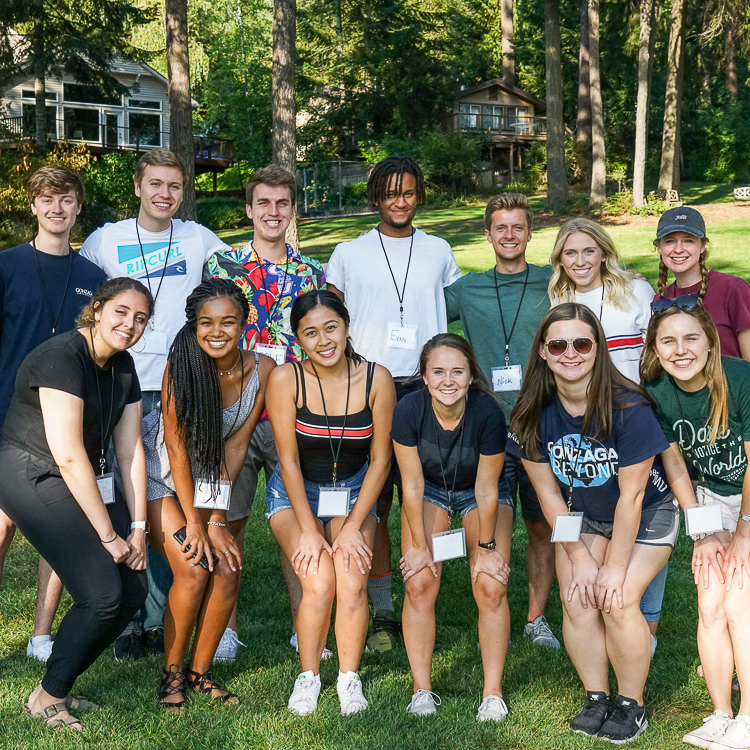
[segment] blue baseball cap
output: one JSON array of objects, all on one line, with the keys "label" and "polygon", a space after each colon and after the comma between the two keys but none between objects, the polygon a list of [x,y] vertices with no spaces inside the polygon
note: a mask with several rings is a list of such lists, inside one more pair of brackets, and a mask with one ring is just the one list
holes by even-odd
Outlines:
[{"label": "blue baseball cap", "polygon": [[692,235],[698,238],[704,238],[706,235],[706,229],[705,222],[700,212],[690,207],[683,206],[669,209],[660,218],[657,229],[656,239],[660,239],[669,234],[675,232],[684,232]]}]

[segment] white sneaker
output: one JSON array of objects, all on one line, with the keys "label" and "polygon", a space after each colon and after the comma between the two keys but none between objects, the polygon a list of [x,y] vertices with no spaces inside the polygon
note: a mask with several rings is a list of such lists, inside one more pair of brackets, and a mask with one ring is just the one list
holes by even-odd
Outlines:
[{"label": "white sneaker", "polygon": [[687,744],[701,748],[710,748],[715,746],[715,741],[723,737],[728,727],[732,721],[732,717],[725,713],[717,710],[703,720],[703,725],[685,735],[682,741]]},{"label": "white sneaker", "polygon": [[30,637],[28,641],[26,652],[27,657],[36,659],[42,662],[46,662],[50,656],[54,641],[51,638],[51,636],[39,636],[35,637]]},{"label": "white sneaker", "polygon": [[651,645],[651,649],[650,653],[651,655],[651,659],[653,659],[655,651],[657,647],[658,642],[656,637],[652,634],[650,635]]},{"label": "white sneaker", "polygon": [[[290,639],[290,645],[294,648],[297,653],[299,653],[298,636],[296,632],[295,632]],[[321,660],[326,660],[333,657],[333,653],[325,645],[321,654]]]},{"label": "white sneaker", "polygon": [[407,707],[407,712],[419,716],[423,716],[435,714],[437,710],[437,706],[441,705],[441,700],[439,696],[433,692],[428,690],[420,689],[412,696],[410,703]]},{"label": "white sneaker", "polygon": [[355,672],[350,671],[344,674],[340,672],[337,682],[337,691],[341,707],[341,711],[342,715],[350,715],[368,708],[368,702],[363,694],[360,676]]},{"label": "white sneaker", "polygon": [[288,703],[288,707],[292,713],[301,716],[307,715],[312,713],[316,710],[321,687],[320,677],[313,675],[312,669],[298,675],[298,677],[295,682],[293,691]]},{"label": "white sneaker", "polygon": [[238,646],[246,646],[238,638],[237,632],[227,626],[224,632],[213,658],[213,663],[220,662],[234,662],[237,654]]},{"label": "white sneaker", "polygon": [[720,738],[713,741],[710,747],[732,750],[748,750],[750,747],[750,716],[746,715],[737,715],[734,720],[730,721],[724,733]]},{"label": "white sneaker", "polygon": [[480,706],[476,717],[477,721],[494,721],[499,722],[508,716],[509,711],[507,706],[503,699],[496,695],[489,695],[484,698]]}]

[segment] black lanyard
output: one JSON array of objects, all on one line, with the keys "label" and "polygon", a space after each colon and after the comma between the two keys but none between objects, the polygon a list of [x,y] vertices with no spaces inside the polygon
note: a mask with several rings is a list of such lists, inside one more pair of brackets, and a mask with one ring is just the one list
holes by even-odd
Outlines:
[{"label": "black lanyard", "polygon": [[[291,261],[290,252],[290,246],[286,245],[286,264],[282,281],[279,287],[279,291],[277,296],[270,308],[264,303],[268,318],[268,323],[272,320],[281,300],[288,276],[288,268]],[[261,275],[263,291],[266,300],[270,293],[266,285],[266,274],[263,269],[263,259],[251,243],[251,249],[256,255],[258,265]]]},{"label": "black lanyard", "polygon": [[[436,443],[438,450],[438,458],[444,487],[446,494],[446,502],[450,505],[451,496],[454,492],[458,468],[461,462],[461,455],[463,436],[466,419],[466,410],[468,406],[468,396],[460,422],[460,427],[458,449],[458,454],[454,471],[450,495],[447,488],[447,483],[442,458],[442,451],[438,434],[439,430],[438,422],[432,404],[430,404],[434,427]],[[453,453],[453,449],[451,449],[446,457],[445,465],[448,465],[450,458]]]},{"label": "black lanyard", "polygon": [[[578,474],[581,458],[583,451],[581,443],[585,440],[583,434],[579,433],[579,444],[577,447],[571,439],[568,444],[572,449],[577,451],[575,465],[570,460],[568,463],[570,470],[568,474],[569,495],[567,503],[569,514],[572,510],[573,492],[573,487],[575,478],[572,473]],[[561,402],[558,394],[556,398],[556,410],[561,434],[565,431],[560,410]],[[562,446],[563,452],[562,458],[565,459],[565,443],[563,438]]]},{"label": "black lanyard", "polygon": [[[344,419],[338,444],[338,447],[334,450],[333,440],[321,381],[314,364],[311,359],[310,362],[319,386],[331,451],[333,459],[333,473],[332,477],[333,485],[335,488],[337,476],[337,464],[344,437],[348,412],[351,381],[350,364],[350,360],[346,356],[347,368],[347,392]],[[301,375],[304,379],[304,370]]]},{"label": "black lanyard", "polygon": [[106,464],[105,453],[105,439],[110,430],[113,412],[114,395],[115,385],[115,363],[112,359],[111,376],[112,381],[110,411],[106,430],[103,429],[103,408],[100,389],[98,370],[98,366],[96,362],[96,354],[94,345],[93,328],[88,329],[90,333],[92,352],[92,356],[96,380],[100,414],[99,427],[100,425],[101,447],[101,452],[100,463],[101,475],[104,476]]},{"label": "black lanyard", "polygon": [[52,310],[47,293],[46,287],[38,257],[38,251],[35,245],[35,240],[32,240],[30,244],[34,252],[34,256],[49,318],[53,337],[56,335],[56,330],[62,311],[68,291],[72,268],[73,258],[73,251],[69,245],[69,260],[67,277],[60,304],[56,317],[53,318]]},{"label": "black lanyard", "polygon": [[[170,230],[169,243],[158,287],[155,295],[153,292],[150,281],[150,275],[147,266],[144,252],[139,232],[138,222],[136,218],[136,232],[146,275],[147,283],[149,290],[153,295],[154,307],[158,297],[165,274],[171,249],[173,230],[173,223],[170,219]],[[154,328],[153,318],[151,318],[151,327]]]},{"label": "black lanyard", "polygon": [[400,307],[400,322],[402,327],[404,325],[403,312],[403,304],[405,296],[405,291],[412,255],[414,235],[415,235],[415,230],[413,227],[412,229],[408,261],[402,289],[399,293],[399,288],[382,239],[382,234],[378,225],[377,230],[380,241],[396,291]]},{"label": "black lanyard", "polygon": [[504,321],[504,317],[499,293],[498,274],[496,268],[493,269],[497,300],[500,313],[501,321],[505,342],[505,366],[509,366],[509,345],[517,323],[527,287],[529,272],[529,265],[527,264],[526,272],[523,289],[516,314],[509,335],[508,335]]}]

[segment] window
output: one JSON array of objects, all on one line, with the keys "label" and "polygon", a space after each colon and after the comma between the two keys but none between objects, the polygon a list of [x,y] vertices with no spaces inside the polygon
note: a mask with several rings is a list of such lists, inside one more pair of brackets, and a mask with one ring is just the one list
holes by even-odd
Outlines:
[{"label": "window", "polygon": [[460,119],[460,128],[478,128],[478,116],[481,112],[481,105],[462,103],[459,106],[459,110],[461,114]]},{"label": "window", "polygon": [[488,98],[491,101],[498,101],[499,97],[499,88],[496,86],[490,88]]},{"label": "window", "polygon": [[483,126],[486,130],[488,128],[493,130],[504,129],[503,107],[495,105],[483,105]]},{"label": "window", "polygon": [[94,110],[64,107],[65,136],[70,140],[87,141],[100,142],[99,110]]},{"label": "window", "polygon": [[121,96],[109,96],[97,86],[65,83],[64,86],[64,101],[69,102],[100,104],[105,104],[118,106],[122,105]]},{"label": "window", "polygon": [[162,102],[158,100],[148,100],[128,98],[128,103],[129,107],[134,108],[142,108],[160,110],[162,109]]},{"label": "window", "polygon": [[[31,104],[23,104],[23,132],[25,136],[33,136],[35,133],[35,105]],[[56,128],[57,108],[53,106],[45,106],[47,135],[48,139],[57,140]]]},{"label": "window", "polygon": [[527,115],[527,109],[524,107],[508,107],[506,108],[508,124],[508,128],[522,134],[530,134],[531,132],[530,121]]},{"label": "window", "polygon": [[[51,102],[58,102],[58,96],[57,92],[53,92],[45,91],[45,97],[46,101]],[[26,89],[22,89],[22,98],[27,99],[35,99],[35,94],[34,90]]]},{"label": "window", "polygon": [[150,146],[161,146],[161,116],[156,114],[135,113],[131,112],[128,117],[129,119],[129,141],[131,145]]}]

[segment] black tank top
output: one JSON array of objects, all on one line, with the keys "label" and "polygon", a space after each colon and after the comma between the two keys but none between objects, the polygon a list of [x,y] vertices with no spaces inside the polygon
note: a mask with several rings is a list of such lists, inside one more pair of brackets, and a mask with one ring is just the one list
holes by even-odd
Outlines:
[{"label": "black tank top", "polygon": [[[301,363],[295,363],[296,395],[295,403],[299,403],[301,389],[302,399],[302,406],[297,408],[296,423],[295,428],[300,462],[303,478],[307,481],[319,484],[331,484],[333,469],[333,460],[325,414],[313,414],[308,407],[304,372]],[[372,414],[369,403],[375,363],[367,362],[367,369],[365,399],[365,409],[347,416],[337,468],[337,479],[342,480],[350,477],[359,472],[368,460],[373,433]],[[329,415],[328,422],[330,426],[334,447],[338,446],[344,424],[344,415],[336,416]]]}]

